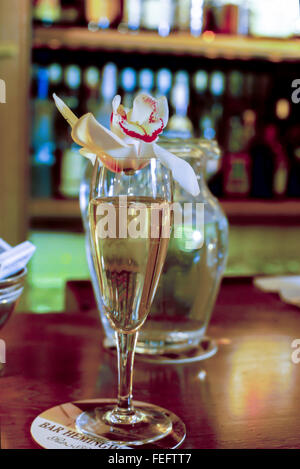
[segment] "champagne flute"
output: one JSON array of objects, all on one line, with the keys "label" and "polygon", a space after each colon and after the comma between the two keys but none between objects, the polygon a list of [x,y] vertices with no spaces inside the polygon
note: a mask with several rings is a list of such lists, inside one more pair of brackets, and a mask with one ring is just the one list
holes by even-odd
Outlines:
[{"label": "champagne flute", "polygon": [[166,255],[171,229],[172,177],[170,171],[154,158],[138,160],[137,170],[126,170],[126,162],[119,160],[120,172],[112,171],[96,162],[94,168],[91,183],[89,210],[89,221],[91,230],[93,258],[106,315],[116,335],[118,359],[118,399],[104,400],[88,411],[81,413],[76,422],[77,428],[82,432],[95,438],[109,440],[121,445],[143,445],[160,440],[159,447],[178,447],[185,437],[185,427],[181,420],[171,412],[154,405],[132,401],[133,362],[138,333],[148,315],[156,290]]}]

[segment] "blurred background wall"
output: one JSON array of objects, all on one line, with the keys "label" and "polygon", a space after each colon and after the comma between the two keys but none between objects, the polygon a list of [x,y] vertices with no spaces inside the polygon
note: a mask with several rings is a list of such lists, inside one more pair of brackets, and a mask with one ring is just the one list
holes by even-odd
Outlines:
[{"label": "blurred background wall", "polygon": [[31,39],[31,23],[30,4],[29,0],[20,1],[16,0],[8,1],[0,1],[0,78],[2,82],[2,99],[0,105],[0,139],[1,143],[0,154],[0,237],[7,239],[13,244],[22,241],[26,235],[28,226],[28,215],[27,208],[29,185],[29,118],[29,108],[28,95],[30,75]]}]

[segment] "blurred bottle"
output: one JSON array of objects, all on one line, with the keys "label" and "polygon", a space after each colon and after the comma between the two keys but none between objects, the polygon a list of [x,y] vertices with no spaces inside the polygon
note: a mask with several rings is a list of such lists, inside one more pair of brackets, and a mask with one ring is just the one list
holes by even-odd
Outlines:
[{"label": "blurred bottle", "polygon": [[[62,75],[56,84],[51,86],[51,91],[57,93],[59,97],[65,101],[75,114],[79,116],[81,114],[80,107],[80,98],[79,94],[81,85],[81,70],[76,64],[66,64],[62,71]],[[63,151],[72,141],[67,129],[68,127],[62,123],[62,118],[60,113],[55,113],[54,122],[58,151]],[[53,109],[55,107],[52,99]],[[61,156],[57,159],[61,159]]]},{"label": "blurred bottle", "polygon": [[[203,0],[205,1],[201,1],[201,3],[203,7],[203,15],[202,32],[210,31],[214,33],[218,33],[219,31],[219,22],[220,8],[220,4],[218,0]],[[200,4],[200,0],[196,3]]]},{"label": "blurred bottle", "polygon": [[33,120],[31,141],[32,155],[31,177],[32,181],[31,186],[32,196],[37,197],[45,197],[47,198],[52,196],[52,168],[55,162],[55,157],[54,152],[55,148],[53,126],[53,117],[54,109],[50,100],[49,91],[49,69],[38,65],[35,69],[36,74],[35,78],[37,85],[37,95],[33,102]]},{"label": "blurred bottle", "polygon": [[223,119],[224,104],[223,102],[226,85],[225,79],[225,75],[222,71],[216,70],[211,73],[210,78],[210,82],[209,87],[211,98],[211,113],[212,119],[214,123],[214,128],[215,132],[210,139],[215,138],[219,140],[220,134],[222,130],[223,124]]},{"label": "blurred bottle", "polygon": [[278,187],[278,173],[276,176],[276,156],[274,153],[274,147],[270,140],[274,134],[274,128],[273,124],[267,124],[257,130],[255,137],[252,142],[250,148],[250,152],[252,164],[252,178],[253,182],[252,185],[251,196],[255,198],[272,198],[274,193],[274,181],[277,187],[275,191],[282,191]]},{"label": "blurred bottle", "polygon": [[264,37],[278,37],[282,38],[292,36],[295,32],[297,20],[299,20],[299,3],[295,0],[285,0],[284,2],[281,0],[251,0],[250,32],[253,36]]},{"label": "blurred bottle", "polygon": [[205,14],[207,11],[207,6],[205,10],[205,4],[206,4],[205,0],[191,0],[190,17],[190,31],[193,36],[198,36],[202,34],[205,29]]},{"label": "blurred bottle", "polygon": [[67,26],[83,25],[85,24],[84,11],[84,2],[81,0],[60,0],[61,4],[61,14],[60,23]]},{"label": "blurred bottle", "polygon": [[[79,188],[78,179],[78,174],[81,173],[80,180],[82,176],[82,157],[78,154],[78,147],[73,144],[65,126],[62,126],[62,131],[59,136],[59,140],[57,148],[57,155],[59,155],[57,163],[59,168],[60,178],[58,185],[58,195],[66,197],[74,197],[78,195]],[[80,104],[80,92],[82,81],[82,76],[81,69],[76,64],[71,64],[66,66],[64,72],[63,94],[62,98],[77,116],[81,115]],[[75,191],[74,187],[78,187]]]},{"label": "blurred bottle", "polygon": [[197,135],[200,128],[200,122],[203,115],[205,113],[206,107],[209,101],[208,90],[208,82],[209,76],[207,71],[203,70],[199,70],[194,73],[192,78],[191,97],[191,102],[193,103],[192,110],[193,115],[192,119],[195,124]]},{"label": "blurred bottle", "polygon": [[[280,97],[280,93],[277,99],[275,100],[273,110],[272,109],[273,115],[273,119],[276,123],[279,128],[283,131],[288,128],[289,124],[289,118],[291,115],[291,101],[285,97]],[[273,94],[274,92],[274,87],[273,89]]]},{"label": "blurred bottle", "polygon": [[116,28],[120,23],[122,19],[123,15],[122,7],[123,3],[121,0],[85,0],[85,14],[86,20],[88,24],[89,29],[94,31],[100,29]]},{"label": "blurred bottle", "polygon": [[274,155],[273,193],[274,197],[278,198],[282,198],[286,196],[288,191],[289,165],[287,150],[285,145],[283,145],[283,138],[290,126],[289,118],[291,117],[291,101],[284,97],[280,97],[275,102],[275,120],[274,124],[269,126],[267,135],[266,135],[269,145],[273,151]]},{"label": "blurred bottle", "polygon": [[[223,118],[224,110],[224,103],[223,103],[225,88],[225,74],[217,69],[211,72],[209,77],[205,103],[203,109],[204,111],[199,123],[200,131],[200,136],[210,140],[222,141],[225,130],[225,123]],[[209,180],[209,186],[215,196],[219,197],[223,195],[221,164],[221,160],[212,158],[207,161],[206,171],[207,177]]]},{"label": "blurred bottle", "polygon": [[250,148],[251,141],[255,133],[256,115],[254,111],[250,110],[246,110],[243,114],[243,119],[241,119],[239,115],[232,116],[229,121],[229,137],[228,148],[224,156],[223,169],[223,188],[224,194],[228,197],[247,197],[250,195],[252,179]]},{"label": "blurred bottle", "polygon": [[121,86],[120,93],[122,97],[122,103],[125,107],[130,108],[132,108],[132,106],[136,90],[137,82],[137,76],[136,72],[133,68],[129,67],[127,67],[121,71],[120,76],[120,84]]},{"label": "blurred bottle", "polygon": [[107,128],[110,128],[110,120],[112,109],[112,100],[117,93],[117,77],[118,71],[116,65],[110,62],[103,67],[102,72],[102,80],[100,90],[101,96],[100,106],[96,115],[95,116],[100,123]]},{"label": "blurred bottle", "polygon": [[203,7],[203,32],[210,31],[217,33],[232,35],[248,35],[249,31],[250,16],[251,10],[249,0],[204,0]]},{"label": "blurred bottle", "polygon": [[63,98],[68,106],[72,109],[74,113],[79,112],[80,102],[80,95],[79,95],[82,82],[82,75],[81,68],[75,64],[65,65],[64,71],[63,94]]},{"label": "blurred bottle", "polygon": [[211,140],[215,139],[216,135],[216,122],[214,117],[211,111],[209,110],[205,110],[201,117],[199,122],[200,136],[209,140]]},{"label": "blurred bottle", "polygon": [[[227,134],[226,122],[223,117],[224,111],[224,97],[226,86],[226,81],[225,74],[218,70],[214,70],[209,75],[200,70],[201,74],[198,78],[198,89],[200,88],[201,105],[203,110],[199,124],[200,136],[201,136],[210,140],[215,139],[219,142],[224,142],[224,134]],[[222,161],[221,159],[209,159],[207,162],[207,175],[209,188],[216,197],[223,197],[223,184]],[[203,77],[201,81],[199,79],[202,74]],[[202,80],[202,87],[200,85]]]},{"label": "blurred bottle", "polygon": [[249,0],[240,0],[239,4],[239,8],[238,25],[237,34],[248,36],[250,31],[251,6],[251,1]]},{"label": "blurred bottle", "polygon": [[190,91],[189,84],[189,74],[185,71],[177,71],[174,78],[174,83],[171,92],[171,98],[170,100],[173,114],[170,119],[166,130],[164,134],[167,136],[188,138],[192,136],[194,132],[193,125],[191,120],[188,116],[189,100],[189,95]]},{"label": "blurred bottle", "polygon": [[[38,72],[40,65],[36,64],[38,63],[33,63],[30,70],[30,93],[31,99],[30,103],[32,104],[37,97],[38,91]],[[31,119],[31,123],[33,120],[33,116]]]},{"label": "blurred bottle", "polygon": [[242,112],[245,108],[244,95],[243,97],[244,91],[244,77],[243,73],[238,70],[233,70],[229,72],[227,79],[227,86],[226,103],[227,109],[229,109],[231,114],[238,114]]},{"label": "blurred bottle", "polygon": [[[294,36],[299,38],[300,36],[300,12],[296,18],[295,17],[294,30]],[[299,13],[300,11],[300,3],[299,5]]]},{"label": "blurred bottle", "polygon": [[175,13],[175,19],[174,24],[176,29],[180,31],[189,31],[191,23],[191,14],[192,0],[177,0],[176,4]]},{"label": "blurred bottle", "polygon": [[52,63],[48,68],[49,78],[50,91],[49,93],[51,98],[53,94],[53,93],[60,94],[62,87],[63,74],[63,70],[62,66],[58,63]]},{"label": "blurred bottle", "polygon": [[154,74],[152,70],[147,68],[141,70],[138,75],[138,83],[139,89],[136,94],[143,93],[149,94],[151,95],[154,85]]},{"label": "blurred bottle", "polygon": [[175,24],[175,0],[144,0],[142,5],[141,26],[144,29],[157,31],[159,35],[164,36],[168,36],[173,28]]},{"label": "blurred bottle", "polygon": [[156,76],[156,88],[155,93],[154,93],[156,97],[166,96],[169,101],[169,97],[172,86],[172,73],[169,69],[165,68],[161,68],[157,73]]},{"label": "blurred bottle", "polygon": [[130,30],[135,31],[139,30],[141,22],[142,10],[142,0],[126,0],[124,1],[123,16],[122,27],[126,29],[126,28]]},{"label": "blurred bottle", "polygon": [[247,108],[256,107],[254,102],[254,98],[256,83],[256,76],[254,72],[248,72],[244,73],[244,98],[245,106],[246,110]]},{"label": "blurred bottle", "polygon": [[200,69],[194,76],[194,87],[196,92],[195,101],[192,102],[197,102],[197,108],[200,115],[197,119],[199,132],[200,136],[210,140],[214,139],[219,137],[219,132],[220,122],[223,115],[223,98],[225,87],[225,76],[223,72],[214,70],[208,77],[208,73]]},{"label": "blurred bottle", "polygon": [[59,188],[59,192],[63,197],[70,198],[77,198],[79,194],[80,185],[85,169],[87,160],[79,153],[79,148],[76,144],[72,144],[72,145],[64,150],[63,156],[61,164],[61,179]]},{"label": "blurred bottle", "polygon": [[[64,84],[64,71],[62,66],[58,63],[53,63],[48,66],[49,82],[49,94],[51,103],[54,109],[53,92],[59,96],[63,96]],[[57,118],[60,117],[54,112],[54,121],[53,126],[54,124],[55,140],[59,140],[61,132],[61,119]]]},{"label": "blurred bottle", "polygon": [[61,146],[66,144],[66,138],[68,139],[66,132],[66,128],[62,125],[61,116],[57,113],[52,96],[54,92],[59,96],[63,96],[64,86],[64,70],[62,66],[58,63],[53,63],[48,67],[49,77],[49,83],[50,91],[49,89],[50,103],[55,114],[52,115],[54,132],[54,146],[55,162],[52,169],[52,191],[53,195],[57,195],[60,178],[60,167],[62,155],[62,151]]},{"label": "blurred bottle", "polygon": [[287,191],[287,196],[294,198],[300,198],[300,126],[299,122],[295,121],[289,128],[286,133],[284,137],[284,147],[287,152],[289,164],[289,171]]},{"label": "blurred bottle", "polygon": [[93,66],[90,66],[85,69],[83,73],[83,99],[86,113],[89,112],[93,113],[96,116],[99,110],[100,104],[101,103],[100,98],[100,72],[98,68]]},{"label": "blurred bottle", "polygon": [[223,34],[236,35],[248,35],[249,31],[250,11],[250,5],[248,0],[219,0],[220,6],[219,18],[218,31]]},{"label": "blurred bottle", "polygon": [[[274,116],[275,112],[274,107],[274,101],[276,97],[276,92],[274,95],[274,85],[275,81],[270,74],[258,72],[254,74],[253,79],[248,77],[246,83],[250,84],[250,88],[245,93],[243,101],[246,104],[242,104],[247,108],[248,106],[257,111],[257,120],[258,118],[257,127],[262,132],[262,130],[268,122],[274,121]],[[260,139],[262,139],[262,135],[260,135]]]},{"label": "blurred bottle", "polygon": [[284,134],[290,125],[289,119],[291,111],[291,101],[282,95],[282,84],[274,82],[270,88],[270,78],[266,79],[263,75],[257,77],[256,82],[256,88],[252,102],[259,111],[260,121],[257,126],[258,130],[251,147],[252,171],[253,185],[251,193],[253,197],[269,198],[274,197],[278,198],[286,196],[289,174],[291,165],[288,160],[287,146],[282,144],[282,139]]},{"label": "blurred bottle", "polygon": [[33,7],[33,16],[34,22],[43,24],[45,26],[50,26],[61,21],[61,5],[60,0],[34,0]]},{"label": "blurred bottle", "polygon": [[221,7],[220,22],[218,30],[218,31],[223,34],[234,35],[238,34],[238,25],[239,13],[239,9],[238,5],[226,3]]},{"label": "blurred bottle", "polygon": [[241,71],[236,69],[237,70],[229,70],[226,75],[226,87],[225,92],[223,96],[224,109],[225,113],[224,117],[225,121],[220,130],[220,140],[226,153],[230,145],[230,139],[231,131],[229,131],[230,123],[230,116],[240,116],[240,125],[243,125],[242,120],[242,114],[245,109],[247,109],[247,104],[244,93],[245,83],[244,84],[245,75]]},{"label": "blurred bottle", "polygon": [[274,162],[273,185],[273,196],[276,198],[284,198],[287,194],[289,167],[288,158],[285,150],[281,142],[280,142],[276,127],[274,125],[273,128],[271,127],[267,135],[268,140],[267,140],[274,154]]}]

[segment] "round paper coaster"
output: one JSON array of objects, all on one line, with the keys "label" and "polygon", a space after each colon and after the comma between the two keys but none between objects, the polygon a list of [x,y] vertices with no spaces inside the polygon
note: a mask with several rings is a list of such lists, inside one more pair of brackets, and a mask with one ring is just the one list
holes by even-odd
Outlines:
[{"label": "round paper coaster", "polygon": [[[166,365],[167,364],[180,364],[191,363],[205,360],[213,356],[217,353],[218,348],[216,342],[212,339],[208,337],[203,337],[200,342],[198,346],[184,351],[175,352],[170,352],[163,354],[145,354],[135,353],[135,360],[149,363]],[[114,343],[110,341],[106,338],[103,343],[105,349],[111,353],[116,354],[116,348]]]},{"label": "round paper coaster", "polygon": [[[90,411],[98,405],[116,403],[116,399],[93,399],[66,403],[50,408],[39,415],[32,423],[30,431],[32,437],[37,444],[43,448],[48,449],[173,449],[178,447],[184,440],[186,433],[185,425],[174,413],[162,408],[156,407],[166,414],[172,420],[172,431],[164,438],[154,443],[140,446],[122,446],[108,440],[99,438],[93,438],[78,431],[76,425],[76,420],[82,412]],[[137,406],[142,405],[144,407],[151,404],[142,403],[138,401],[133,401],[133,404]]]}]

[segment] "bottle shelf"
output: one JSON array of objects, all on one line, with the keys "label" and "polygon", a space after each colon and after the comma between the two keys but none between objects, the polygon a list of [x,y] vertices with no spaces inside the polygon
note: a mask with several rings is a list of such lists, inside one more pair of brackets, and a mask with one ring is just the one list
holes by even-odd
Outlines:
[{"label": "bottle shelf", "polygon": [[[255,218],[259,219],[274,218],[283,219],[300,217],[300,200],[286,200],[274,201],[252,200],[227,200],[221,199],[220,202],[227,216],[232,219],[242,218],[245,219]],[[31,219],[45,220],[46,219],[69,219],[80,218],[80,212],[79,201],[76,199],[71,200],[57,199],[31,199],[29,206],[29,211]]]},{"label": "bottle shelf", "polygon": [[298,218],[300,215],[300,200],[278,200],[276,201],[272,200],[268,201],[262,200],[223,200],[221,202],[223,209],[229,218],[241,218],[246,219],[255,218],[259,219],[276,218],[283,220],[289,218]]},{"label": "bottle shelf", "polygon": [[128,33],[121,33],[116,30],[111,30],[92,32],[86,28],[80,27],[61,28],[57,27],[46,28],[42,27],[35,27],[33,33],[33,48],[40,48],[59,49],[64,48],[77,50],[82,49],[147,53],[164,53],[178,55],[188,55],[211,58],[236,59],[248,60],[255,59],[261,59],[273,62],[290,61],[296,61],[300,59],[300,39],[283,39],[253,38],[241,36],[230,36],[209,34],[198,37],[194,37],[187,33],[173,33],[166,37],[162,37],[155,33],[148,32]]},{"label": "bottle shelf", "polygon": [[41,220],[46,219],[72,219],[80,217],[79,199],[54,199],[34,198],[30,200],[29,207],[29,213],[31,219],[39,219]]}]

